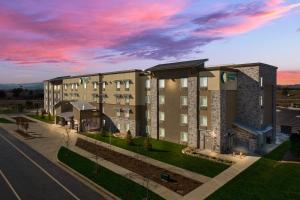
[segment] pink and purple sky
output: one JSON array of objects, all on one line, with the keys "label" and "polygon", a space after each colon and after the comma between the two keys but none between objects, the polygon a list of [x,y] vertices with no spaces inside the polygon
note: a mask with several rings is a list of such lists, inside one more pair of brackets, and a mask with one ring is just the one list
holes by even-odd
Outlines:
[{"label": "pink and purple sky", "polygon": [[203,0],[80,0],[0,0],[0,83],[15,83],[36,82],[59,76],[138,68],[143,69],[161,63],[194,59],[209,58],[208,66],[214,65],[253,62],[264,62],[279,67],[278,80],[279,84],[293,84],[300,83],[300,1],[290,0]]}]

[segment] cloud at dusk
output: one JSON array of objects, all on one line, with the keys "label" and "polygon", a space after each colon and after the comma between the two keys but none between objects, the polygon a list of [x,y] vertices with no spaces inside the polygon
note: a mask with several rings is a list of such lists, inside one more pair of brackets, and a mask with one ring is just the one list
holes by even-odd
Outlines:
[{"label": "cloud at dusk", "polygon": [[277,80],[278,84],[283,85],[287,85],[300,84],[300,71],[278,71],[277,78]]},{"label": "cloud at dusk", "polygon": [[[194,53],[201,55],[204,47],[216,41],[220,41],[258,29],[277,19],[283,18],[294,10],[300,8],[300,3],[291,3],[282,0],[248,1],[240,1],[220,4],[216,9],[206,9],[200,12],[198,8],[200,2],[196,0],[147,0],[143,1],[135,0],[113,0],[109,1],[101,0],[74,0],[70,1],[56,0],[42,0],[38,1],[32,0],[21,1],[11,0],[9,1],[0,1],[0,41],[1,47],[0,60],[16,67],[37,66],[66,65],[70,66],[72,72],[85,71],[91,61],[102,67],[102,63],[120,63],[138,59],[167,60],[171,58],[183,59],[188,55]],[[209,7],[213,8],[217,1],[213,1]]]}]

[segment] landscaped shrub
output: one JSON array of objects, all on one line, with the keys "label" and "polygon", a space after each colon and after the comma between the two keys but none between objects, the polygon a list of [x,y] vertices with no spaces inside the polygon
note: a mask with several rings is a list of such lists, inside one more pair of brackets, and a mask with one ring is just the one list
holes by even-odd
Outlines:
[{"label": "landscaped shrub", "polygon": [[144,141],[144,148],[148,150],[148,151],[151,150],[152,150],[152,144],[150,140],[150,138],[151,137],[147,136]]},{"label": "landscaped shrub", "polygon": [[128,145],[133,145],[134,144],[131,132],[130,130],[127,131],[126,140]]},{"label": "landscaped shrub", "polygon": [[296,158],[300,158],[300,135],[298,134],[292,134],[290,137],[290,145],[291,143],[290,148],[291,152],[296,156],[298,157]]}]

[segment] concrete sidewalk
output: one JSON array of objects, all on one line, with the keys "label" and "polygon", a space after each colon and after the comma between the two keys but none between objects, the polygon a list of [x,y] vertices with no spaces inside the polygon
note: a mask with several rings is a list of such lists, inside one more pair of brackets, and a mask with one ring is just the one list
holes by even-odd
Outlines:
[{"label": "concrete sidewalk", "polygon": [[[215,177],[211,178],[174,166],[150,158],[115,146],[110,146],[109,144],[94,140],[94,139],[75,133],[75,131],[70,131],[70,143],[69,148],[81,155],[88,158],[96,163],[95,156],[75,146],[76,139],[79,137],[118,152],[142,160],[151,164],[185,176],[192,179],[205,183],[185,196],[181,196],[165,187],[152,181],[149,181],[149,189],[166,199],[179,200],[179,199],[190,200],[195,200],[204,199],[221,187],[240,173],[246,169],[259,159],[259,157],[255,157],[247,156],[242,159],[237,159],[235,164],[230,167]],[[58,125],[50,124],[24,116],[38,123],[31,123],[29,131],[31,131],[42,134],[40,136],[34,139],[25,139],[13,131],[16,129],[16,125],[6,124],[1,126],[9,131],[14,135],[54,162],[58,162],[56,157],[60,146],[65,145],[66,137],[66,132],[64,128]],[[146,186],[147,179],[137,174],[112,163],[103,159],[98,159],[99,164],[139,184]],[[8,118],[10,117],[4,116]]]}]

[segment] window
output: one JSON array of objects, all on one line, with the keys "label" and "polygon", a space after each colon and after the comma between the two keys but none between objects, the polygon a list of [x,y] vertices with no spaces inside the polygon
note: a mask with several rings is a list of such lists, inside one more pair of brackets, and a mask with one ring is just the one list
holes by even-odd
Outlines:
[{"label": "window", "polygon": [[200,96],[200,107],[207,107],[207,96]]},{"label": "window", "polygon": [[183,88],[187,88],[188,86],[188,78],[181,78],[181,87]]},{"label": "window", "polygon": [[159,95],[159,103],[160,105],[164,105],[165,103],[165,96],[161,95]]},{"label": "window", "polygon": [[60,90],[60,85],[59,86],[58,84],[57,89]]},{"label": "window", "polygon": [[119,90],[120,90],[121,84],[120,80],[119,82],[118,80],[116,83],[116,89]]},{"label": "window", "polygon": [[150,111],[151,110],[147,110],[146,113],[146,119],[149,120],[151,118]]},{"label": "window", "polygon": [[125,82],[125,89],[128,90],[129,90],[130,86],[130,82],[131,81],[127,80]]},{"label": "window", "polygon": [[106,82],[102,82],[102,89],[105,90],[106,86]]},{"label": "window", "polygon": [[260,104],[260,106],[263,106],[263,96],[261,94],[259,98]]},{"label": "window", "polygon": [[188,122],[188,118],[187,114],[181,114],[180,116],[180,120],[181,124],[187,124]]},{"label": "window", "polygon": [[208,84],[208,78],[206,77],[200,77],[200,88],[207,88]]},{"label": "window", "polygon": [[206,127],[207,125],[207,116],[205,115],[200,115],[200,126]]},{"label": "window", "polygon": [[117,123],[117,129],[120,130],[121,128],[121,124],[119,123]]},{"label": "window", "polygon": [[72,91],[74,88],[74,84],[72,84],[71,87]]},{"label": "window", "polygon": [[150,126],[148,124],[146,127],[146,132],[149,136],[150,132]]},{"label": "window", "polygon": [[150,87],[150,79],[147,79],[145,83],[145,85],[146,89],[150,89],[151,85]]},{"label": "window", "polygon": [[180,135],[182,143],[183,142],[187,142],[188,140],[188,133],[186,132],[181,132]]},{"label": "window", "polygon": [[150,96],[145,96],[145,102],[146,104],[150,104]]},{"label": "window", "polygon": [[102,107],[102,113],[105,113],[105,109],[106,108]]},{"label": "window", "polygon": [[54,89],[55,90],[57,90],[57,86],[55,84]]},{"label": "window", "polygon": [[93,87],[95,89],[97,89],[97,82],[94,82]]},{"label": "window", "polygon": [[163,128],[159,128],[159,137],[164,138],[165,136],[165,129]]},{"label": "window", "polygon": [[76,82],[75,87],[76,91],[78,88],[78,84]]},{"label": "window", "polygon": [[165,121],[165,113],[163,112],[159,112],[159,120],[161,121]]},{"label": "window", "polygon": [[130,117],[130,110],[127,110],[125,113],[125,117],[128,118]]},{"label": "window", "polygon": [[165,88],[165,80],[164,79],[160,79],[159,82],[159,88],[161,89]]},{"label": "window", "polygon": [[188,104],[188,97],[186,96],[181,96],[181,106],[187,106]]},{"label": "window", "polygon": [[125,96],[125,103],[128,104],[130,103],[130,97],[129,96]]},{"label": "window", "polygon": [[84,83],[83,86],[84,84],[84,89],[88,88],[87,87],[87,83],[85,81]]},{"label": "window", "polygon": [[263,87],[263,77],[260,77],[260,87]]},{"label": "window", "polygon": [[128,123],[126,123],[125,127],[126,131],[129,131],[130,129],[130,124]]},{"label": "window", "polygon": [[68,87],[66,83],[64,86],[65,91],[66,90],[67,90]]},{"label": "window", "polygon": [[106,120],[104,118],[102,121],[102,125],[105,126],[106,122]]},{"label": "window", "polygon": [[48,88],[47,84],[45,87],[46,91]]},{"label": "window", "polygon": [[116,104],[120,104],[120,97],[116,97]]},{"label": "window", "polygon": [[121,114],[120,110],[117,110],[116,112],[116,116],[119,117],[121,116]]}]

